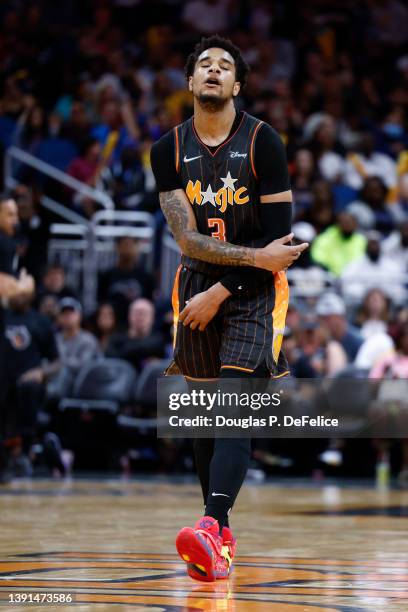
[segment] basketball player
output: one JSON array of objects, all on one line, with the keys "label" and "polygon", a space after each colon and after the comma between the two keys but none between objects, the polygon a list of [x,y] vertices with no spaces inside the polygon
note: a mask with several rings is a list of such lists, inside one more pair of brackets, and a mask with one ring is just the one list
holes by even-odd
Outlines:
[{"label": "basketball player", "polygon": [[[288,289],[284,270],[293,263],[308,244],[291,246],[291,194],[284,147],[277,133],[268,125],[244,112],[236,110],[234,99],[245,84],[248,68],[239,51],[230,41],[217,36],[201,39],[187,60],[186,71],[188,86],[194,97],[194,116],[165,135],[152,147],[151,161],[160,195],[161,208],[182,253],[181,265],[177,272],[173,296],[175,316],[175,333],[174,360],[177,367],[191,384],[210,379],[242,377],[264,378],[285,374],[285,367],[279,354],[288,300]],[[188,574],[195,579],[206,581],[229,577],[236,544],[228,525],[228,516],[245,477],[250,458],[250,439],[195,439],[194,453],[205,504],[205,515],[193,528],[185,527],[177,536],[176,545],[180,556],[186,561]]]},{"label": "basketball player", "polygon": [[21,295],[32,294],[34,290],[34,279],[24,271],[21,272],[19,279],[15,278],[17,259],[15,253],[15,246],[13,238],[18,221],[17,206],[14,200],[6,194],[0,194],[0,484],[6,482],[8,478],[6,470],[6,456],[4,447],[2,441],[2,437],[5,419],[4,408],[4,401],[7,381],[3,380],[4,370],[4,348],[5,332],[4,309],[9,299]]}]

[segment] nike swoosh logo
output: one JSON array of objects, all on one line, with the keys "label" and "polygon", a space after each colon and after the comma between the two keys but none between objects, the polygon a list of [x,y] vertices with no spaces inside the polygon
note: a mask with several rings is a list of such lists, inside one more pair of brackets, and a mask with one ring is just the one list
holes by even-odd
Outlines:
[{"label": "nike swoosh logo", "polygon": [[219,493],[214,493],[213,491],[212,496],[223,496],[228,497],[230,496],[225,494]]},{"label": "nike swoosh logo", "polygon": [[198,155],[200,156],[190,157],[192,158],[187,158],[187,156],[184,156],[183,161],[186,163],[190,162],[197,159],[202,158],[202,155]]}]

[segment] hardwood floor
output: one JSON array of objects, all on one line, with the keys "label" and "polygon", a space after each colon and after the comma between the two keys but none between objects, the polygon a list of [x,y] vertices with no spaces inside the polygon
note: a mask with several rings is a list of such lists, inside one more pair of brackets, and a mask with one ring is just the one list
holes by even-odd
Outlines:
[{"label": "hardwood floor", "polygon": [[209,584],[193,582],[185,573],[184,566],[175,552],[174,540],[179,527],[195,522],[202,508],[198,486],[179,482],[165,482],[152,479],[143,481],[97,480],[59,482],[45,481],[18,481],[0,488],[0,511],[2,522],[0,533],[0,606],[7,610],[45,610],[45,605],[10,603],[10,594],[72,594],[76,605],[48,604],[51,610],[172,610],[306,612],[408,611],[408,491],[379,491],[366,487],[309,486],[288,481],[287,485],[245,485],[232,514],[232,527],[238,539],[238,551],[234,573],[230,580]]}]

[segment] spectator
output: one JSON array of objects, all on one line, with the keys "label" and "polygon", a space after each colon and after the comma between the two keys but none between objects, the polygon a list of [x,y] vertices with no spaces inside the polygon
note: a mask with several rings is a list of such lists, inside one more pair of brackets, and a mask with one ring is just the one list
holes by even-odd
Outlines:
[{"label": "spectator", "polygon": [[101,146],[98,140],[94,138],[90,138],[84,142],[80,150],[80,156],[73,159],[68,168],[67,171],[72,177],[80,181],[94,187],[101,158]]},{"label": "spectator", "polygon": [[151,298],[153,290],[153,280],[151,275],[146,272],[140,261],[140,243],[137,239],[127,236],[118,239],[117,244],[117,265],[103,273],[99,279],[98,292],[98,297],[99,301],[110,301],[114,307],[119,325],[125,325],[126,323],[129,306],[131,302],[140,297]]},{"label": "spectator", "polygon": [[330,185],[327,181],[320,179],[314,182],[312,186],[312,200],[310,208],[307,209],[302,216],[302,219],[310,223],[316,230],[319,233],[329,227],[334,221],[334,200]]},{"label": "spectator", "polygon": [[94,334],[98,341],[101,352],[105,353],[108,347],[111,337],[117,330],[117,326],[115,310],[111,304],[107,302],[99,305],[95,315],[95,324],[94,328],[95,330]]},{"label": "spectator", "polygon": [[382,242],[382,249],[385,254],[402,265],[406,273],[408,272],[408,218],[406,221],[402,222],[398,229],[392,233],[389,237]]},{"label": "spectator", "polygon": [[393,350],[394,344],[392,337],[387,333],[388,322],[390,318],[390,305],[391,301],[381,289],[373,288],[366,293],[362,304],[361,311],[358,316],[357,321],[360,325],[360,331],[364,341],[356,356],[355,362],[355,366],[369,371],[383,355]]},{"label": "spectator", "polygon": [[342,298],[338,295],[334,293],[326,293],[318,301],[316,307],[316,312],[323,326],[327,331],[330,338],[340,343],[346,353],[348,362],[353,362],[362,343],[363,339],[359,331],[347,321],[345,304]]},{"label": "spectator", "polygon": [[319,172],[326,181],[337,182],[341,180],[344,172],[344,159],[340,153],[341,149],[337,141],[337,128],[335,120],[329,114],[319,113],[310,117],[305,127],[305,132],[311,134],[310,146],[314,154]]},{"label": "spectator", "polygon": [[185,4],[182,15],[182,20],[189,29],[202,34],[209,35],[215,32],[224,33],[228,26],[228,0],[191,0]]},{"label": "spectator", "polygon": [[363,255],[366,248],[366,238],[357,231],[357,222],[354,216],[347,212],[343,212],[338,215],[337,223],[328,228],[315,239],[311,248],[311,257],[316,263],[320,264],[336,276],[340,276],[348,264],[358,259]]},{"label": "spectator", "polygon": [[399,177],[398,184],[398,188],[396,194],[396,201],[389,206],[389,210],[394,220],[394,224],[399,224],[408,221],[408,172],[403,174]]},{"label": "spectator", "polygon": [[312,185],[316,178],[316,170],[312,153],[307,148],[301,148],[295,153],[294,166],[294,173],[291,179],[292,192],[295,205],[295,218],[301,218],[305,211],[310,208],[313,200]]},{"label": "spectator", "polygon": [[387,189],[391,189],[395,187],[396,181],[396,165],[392,158],[387,155],[375,151],[375,147],[374,136],[369,132],[365,132],[360,138],[359,147],[359,151],[348,155],[344,171],[343,179],[344,183],[357,191],[360,191],[369,177],[376,177],[382,180]]},{"label": "spectator", "polygon": [[49,226],[41,212],[36,210],[32,189],[20,183],[12,192],[13,197],[17,204],[19,220],[19,232],[17,237],[20,265],[26,269],[35,279],[37,283],[40,279],[40,275],[46,261],[47,253],[47,244],[49,237]]},{"label": "spectator", "polygon": [[65,269],[60,265],[55,263],[48,266],[43,275],[42,282],[38,289],[36,300],[36,305],[46,304],[44,314],[50,313],[52,319],[54,314],[58,312],[58,302],[64,297],[76,297],[75,291],[66,284],[66,280]]},{"label": "spectator", "polygon": [[56,337],[58,349],[60,355],[61,365],[68,369],[73,375],[77,374],[83,366],[87,365],[92,359],[98,358],[101,354],[96,338],[91,333],[81,329],[82,311],[81,305],[75,298],[69,297],[64,297],[59,303],[59,325],[60,329]]},{"label": "spectator", "polygon": [[117,334],[112,337],[107,350],[107,356],[124,359],[130,362],[136,369],[140,371],[147,360],[154,358],[162,358],[164,355],[165,345],[163,336],[161,332],[153,330],[155,313],[155,309],[152,302],[144,298],[140,298],[131,303],[129,307],[128,324],[128,329],[126,333]]},{"label": "spectator", "polygon": [[392,298],[395,303],[400,303],[406,298],[406,291],[404,286],[406,273],[403,261],[399,261],[382,253],[381,241],[381,237],[379,233],[375,231],[371,231],[367,235],[366,251],[363,255],[346,266],[341,275],[342,292],[347,300],[356,302],[362,299],[365,293],[371,288],[380,285],[388,295]]},{"label": "spectator", "polygon": [[365,227],[371,229],[376,229],[383,234],[389,234],[394,227],[394,219],[389,208],[386,203],[387,189],[381,179],[377,177],[371,177],[366,180],[360,195],[360,200],[350,203],[346,210],[356,214],[358,218],[363,218]]},{"label": "spectator", "polygon": [[308,316],[303,318],[300,324],[300,328],[295,336],[290,328],[286,328],[282,347],[289,364],[291,373],[295,378],[321,378],[325,376],[332,376],[345,367],[347,363],[347,357],[343,348],[338,341],[332,339],[328,336],[327,331],[322,328],[313,317]]},{"label": "spectator", "polygon": [[46,318],[31,307],[31,297],[23,296],[11,300],[10,309],[6,314],[6,356],[5,360],[7,377],[12,385],[12,393],[15,397],[17,429],[18,434],[22,436],[22,453],[27,456],[37,430],[37,416],[44,403],[45,395],[45,383],[49,377],[57,372],[59,368],[58,354],[55,337],[52,327]]}]

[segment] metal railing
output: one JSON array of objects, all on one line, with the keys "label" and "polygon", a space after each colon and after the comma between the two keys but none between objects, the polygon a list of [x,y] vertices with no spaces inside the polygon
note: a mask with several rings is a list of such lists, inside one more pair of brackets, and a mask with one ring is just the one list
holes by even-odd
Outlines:
[{"label": "metal railing", "polygon": [[55,223],[50,226],[51,237],[48,250],[48,258],[50,262],[61,264],[65,268],[68,283],[81,293],[85,312],[90,313],[97,307],[98,274],[116,264],[116,239],[123,236],[133,237],[140,240],[140,251],[144,260],[145,269],[151,273],[153,267],[155,226],[153,217],[149,213],[133,211],[98,211],[88,224],[68,223]]},{"label": "metal railing", "polygon": [[114,203],[111,197],[105,192],[96,189],[78,180],[27,152],[15,146],[11,146],[5,151],[4,168],[4,174],[5,186],[8,188],[14,188],[18,182],[13,176],[13,161],[15,160],[30,167],[60,183],[83,196],[85,196],[99,203],[105,209],[110,210],[114,210]]}]

